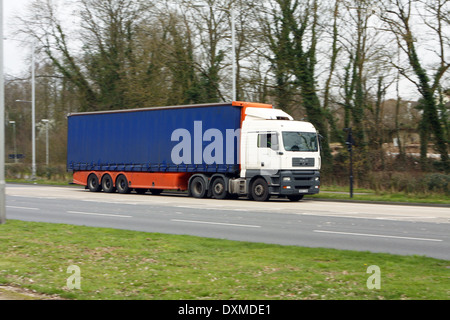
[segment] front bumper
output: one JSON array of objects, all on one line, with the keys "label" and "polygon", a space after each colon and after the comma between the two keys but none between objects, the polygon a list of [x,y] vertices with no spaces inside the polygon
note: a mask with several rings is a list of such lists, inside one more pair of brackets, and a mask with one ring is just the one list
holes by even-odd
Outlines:
[{"label": "front bumper", "polygon": [[272,182],[270,185],[270,194],[289,195],[296,195],[300,194],[305,195],[315,194],[319,193],[320,187],[320,172],[315,170],[294,170],[290,171],[280,171],[278,177],[272,177]]}]

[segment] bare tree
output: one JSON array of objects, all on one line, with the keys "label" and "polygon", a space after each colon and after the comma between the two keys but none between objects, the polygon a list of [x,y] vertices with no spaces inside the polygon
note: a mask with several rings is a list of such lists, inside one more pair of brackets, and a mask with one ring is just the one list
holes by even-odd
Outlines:
[{"label": "bare tree", "polygon": [[323,138],[322,143],[323,163],[330,165],[332,161],[329,143],[329,131],[325,109],[323,107],[318,94],[317,78],[317,63],[319,34],[321,33],[319,0],[312,0],[304,2],[294,0],[277,0],[270,3],[266,11],[259,19],[260,25],[263,32],[262,36],[269,50],[265,55],[271,65],[275,80],[275,93],[278,106],[296,115],[301,114],[300,108],[305,112],[308,119],[316,126]]},{"label": "bare tree", "polygon": [[[443,127],[439,115],[436,100],[437,93],[443,77],[450,68],[450,63],[446,55],[450,47],[448,39],[448,31],[450,27],[448,16],[450,1],[446,0],[431,0],[427,1],[411,0],[383,0],[384,13],[381,17],[389,30],[394,36],[399,46],[408,59],[412,75],[409,74],[408,69],[401,66],[397,66],[402,74],[414,83],[421,95],[420,106],[423,113],[420,125],[421,145],[421,163],[425,170],[427,166],[427,151],[430,134],[433,134],[436,148],[440,154],[443,166],[446,171],[450,170],[448,151],[448,142],[445,137]],[[436,48],[427,51],[435,55],[436,60],[435,67],[429,67],[423,56],[420,55],[421,45],[425,45],[429,48]],[[417,30],[417,25],[421,25],[424,30]],[[427,37],[419,37],[424,33]],[[430,41],[435,41],[430,45]]]},{"label": "bare tree", "polygon": [[110,1],[100,0],[77,0],[76,16],[69,16],[69,19],[78,19],[79,26],[70,26],[70,32],[66,21],[62,20],[59,14],[61,2],[55,3],[50,0],[34,0],[27,13],[21,16],[22,28],[19,32],[27,35],[40,44],[41,48],[56,67],[58,72],[74,85],[77,89],[80,101],[80,110],[113,109],[127,105],[126,94],[123,89],[122,81],[127,75],[128,66],[132,65],[134,56],[133,48],[134,34],[141,21],[145,18],[142,12],[148,12],[148,5],[145,1],[115,0]]}]

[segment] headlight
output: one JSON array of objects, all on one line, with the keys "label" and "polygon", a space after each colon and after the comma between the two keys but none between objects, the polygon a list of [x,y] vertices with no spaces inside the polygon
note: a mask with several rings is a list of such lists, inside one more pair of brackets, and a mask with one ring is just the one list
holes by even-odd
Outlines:
[{"label": "headlight", "polygon": [[319,181],[319,177],[317,177],[316,176],[315,181]]},{"label": "headlight", "polygon": [[291,177],[283,177],[283,179],[282,180],[287,182],[290,181],[291,181]]}]

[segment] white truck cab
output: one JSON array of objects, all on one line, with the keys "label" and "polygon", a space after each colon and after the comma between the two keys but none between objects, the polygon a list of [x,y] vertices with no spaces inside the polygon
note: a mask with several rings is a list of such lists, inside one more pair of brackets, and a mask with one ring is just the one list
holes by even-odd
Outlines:
[{"label": "white truck cab", "polygon": [[278,109],[248,108],[244,111],[246,115],[242,125],[241,133],[240,160],[241,170],[239,179],[231,181],[230,190],[236,190],[238,181],[242,192],[244,187],[243,183],[245,180],[245,193],[248,193],[249,197],[255,200],[265,201],[272,195],[285,196],[294,201],[301,200],[305,194],[315,194],[319,192],[321,159],[320,154],[319,136],[317,131],[311,123],[303,121],[295,121],[290,115]]}]

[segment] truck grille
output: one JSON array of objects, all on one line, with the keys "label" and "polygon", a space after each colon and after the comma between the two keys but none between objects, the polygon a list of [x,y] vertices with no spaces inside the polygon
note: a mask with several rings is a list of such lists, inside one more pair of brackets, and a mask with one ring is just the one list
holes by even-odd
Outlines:
[{"label": "truck grille", "polygon": [[314,167],[315,163],[315,159],[313,158],[292,158],[292,166],[295,167]]}]

